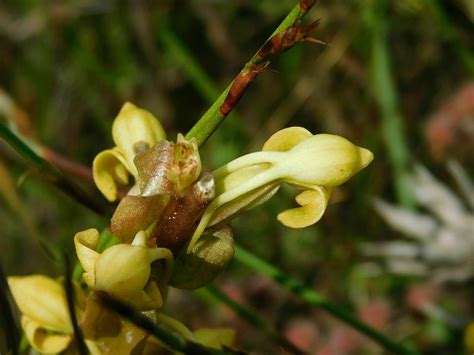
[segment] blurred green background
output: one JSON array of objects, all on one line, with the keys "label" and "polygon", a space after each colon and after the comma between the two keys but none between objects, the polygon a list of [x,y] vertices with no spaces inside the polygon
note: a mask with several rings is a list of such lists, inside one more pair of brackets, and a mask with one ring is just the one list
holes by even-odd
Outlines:
[{"label": "blurred green background", "polygon": [[[440,180],[452,186],[453,181],[446,169],[446,162],[454,157],[472,177],[474,98],[474,4],[473,0],[319,1],[304,21],[322,20],[313,35],[329,46],[301,43],[272,62],[271,70],[261,74],[233,113],[200,151],[206,171],[248,152],[257,150],[274,131],[289,126],[303,126],[314,132],[337,133],[374,152],[375,162],[335,192],[325,217],[315,226],[301,230],[289,230],[275,220],[277,213],[294,205],[295,190],[286,188],[261,207],[238,218],[233,224],[235,239],[245,247],[329,297],[335,303],[376,318],[383,331],[430,354],[463,353],[465,349],[462,339],[466,324],[474,319],[474,281],[431,285],[426,278],[397,276],[388,272],[372,277],[360,267],[369,261],[360,251],[360,243],[400,239],[404,236],[393,230],[375,213],[371,202],[374,197],[418,209],[405,180],[415,161],[424,165]],[[66,1],[2,0],[0,4],[0,94],[14,101],[22,113],[16,116],[26,135],[73,160],[89,166],[97,152],[112,146],[110,127],[123,102],[130,101],[156,114],[171,138],[188,131],[295,4],[292,0],[256,0],[110,1],[86,0]],[[108,220],[93,213],[46,183],[12,150],[0,140],[0,248],[3,267],[8,275],[42,272],[57,276],[62,271],[47,259],[35,241],[38,235],[72,253],[72,236],[81,229],[106,227]],[[365,339],[360,339],[335,320],[307,306],[236,262],[216,282],[225,292],[269,320],[285,336],[311,354],[337,354],[380,353],[380,349]],[[189,292],[173,291],[169,297],[168,311],[190,327],[231,325],[237,329],[240,348],[270,353],[279,347],[219,303]],[[419,311],[407,298],[417,286],[442,314]],[[94,186],[81,182],[91,192]]]}]

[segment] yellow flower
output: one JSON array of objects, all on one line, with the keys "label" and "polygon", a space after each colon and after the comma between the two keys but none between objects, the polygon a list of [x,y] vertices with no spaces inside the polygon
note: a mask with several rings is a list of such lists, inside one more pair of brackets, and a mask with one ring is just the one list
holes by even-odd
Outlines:
[{"label": "yellow flower", "polygon": [[226,219],[237,212],[246,210],[264,202],[273,195],[281,184],[285,183],[301,188],[305,190],[296,197],[296,201],[301,207],[288,210],[278,214],[278,220],[288,227],[301,228],[314,224],[321,218],[326,208],[330,193],[332,188],[345,182],[371,162],[373,158],[371,151],[356,146],[346,139],[335,135],[325,134],[312,135],[309,131],[300,127],[290,127],[282,130],[274,134],[265,144],[262,151],[243,156],[227,164],[213,172],[216,182],[216,188],[217,196],[206,210],[194,234],[188,247],[188,253],[192,250],[206,227],[214,225]]},{"label": "yellow flower", "polygon": [[[41,353],[59,353],[66,349],[71,343],[73,336],[73,331],[64,288],[60,282],[48,277],[41,275],[33,275],[29,276],[16,276],[8,278],[9,287],[21,313],[21,325],[28,340],[32,347]],[[85,296],[81,288],[77,286],[75,295],[76,297],[76,312],[80,317],[85,301]],[[90,351],[97,354],[93,342],[86,341]]]},{"label": "yellow flower", "polygon": [[143,231],[138,233],[131,244],[119,244],[106,249],[101,255],[96,251],[99,240],[99,232],[95,229],[89,229],[76,234],[74,241],[78,258],[85,271],[82,278],[90,288],[96,291],[103,291],[141,311],[160,308],[163,303],[163,298],[157,281],[151,275],[151,263],[160,259],[165,259],[165,269],[161,281],[166,285],[171,275],[173,259],[172,253],[167,248],[148,248],[146,244],[147,234]]},{"label": "yellow flower", "polygon": [[153,146],[157,142],[165,139],[166,135],[159,121],[149,112],[127,102],[123,106],[115,120],[112,127],[112,137],[117,147],[103,151],[96,156],[93,163],[93,174],[95,183],[104,196],[110,201],[115,201],[118,196],[117,182],[121,184],[128,184],[130,174],[137,178],[137,169],[133,160],[137,154],[144,152]]}]

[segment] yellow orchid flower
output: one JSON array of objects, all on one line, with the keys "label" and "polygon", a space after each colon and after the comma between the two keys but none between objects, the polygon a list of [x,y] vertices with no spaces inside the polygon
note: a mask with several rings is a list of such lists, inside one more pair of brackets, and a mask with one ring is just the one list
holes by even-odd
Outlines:
[{"label": "yellow orchid flower", "polygon": [[147,234],[143,231],[138,232],[131,244],[117,244],[107,249],[101,254],[96,251],[99,241],[99,233],[95,228],[76,233],[74,241],[78,258],[85,271],[83,278],[87,285],[94,291],[103,291],[141,311],[160,308],[163,303],[163,298],[157,281],[151,277],[151,263],[160,259],[165,259],[164,273],[160,281],[167,285],[172,272],[173,256],[167,248],[150,248],[146,246]]},{"label": "yellow orchid flower", "polygon": [[103,151],[96,156],[93,163],[93,175],[95,183],[104,196],[111,202],[117,200],[118,194],[117,183],[123,184],[128,184],[130,174],[132,174],[136,180],[138,172],[134,162],[135,155],[144,152],[153,146],[156,142],[166,139],[166,135],[159,121],[151,113],[136,106],[129,102],[126,102],[113,122],[112,131],[112,137],[117,147]]},{"label": "yellow orchid flower", "polygon": [[296,197],[296,201],[301,207],[284,211],[278,215],[278,220],[288,227],[301,228],[314,224],[321,218],[326,208],[331,189],[345,182],[371,162],[374,156],[369,150],[356,146],[346,139],[335,135],[325,134],[313,135],[302,127],[290,127],[275,133],[264,145],[262,151],[245,155],[227,164],[213,172],[216,182],[216,197],[205,211],[188,247],[188,253],[192,250],[206,227],[214,225],[240,211],[246,210],[264,202],[273,195],[283,182],[306,190]]},{"label": "yellow orchid flower", "polygon": [[[41,275],[32,275],[28,276],[14,276],[7,279],[14,299],[21,313],[21,325],[26,336],[29,342],[34,349],[41,353],[59,353],[68,348],[73,338],[73,331],[64,288],[60,281]],[[76,313],[81,316],[85,301],[85,293],[78,287],[76,287],[75,297],[76,305]],[[97,350],[93,342],[85,340],[91,353],[98,354]]]}]

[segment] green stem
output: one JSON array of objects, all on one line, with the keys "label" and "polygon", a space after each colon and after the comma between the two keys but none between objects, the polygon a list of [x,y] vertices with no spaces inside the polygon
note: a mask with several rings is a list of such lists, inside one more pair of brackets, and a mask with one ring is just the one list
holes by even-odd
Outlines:
[{"label": "green stem", "polygon": [[224,304],[234,311],[239,316],[271,338],[278,343],[285,347],[293,353],[296,354],[302,354],[302,352],[290,342],[284,338],[264,319],[260,317],[256,313],[231,299],[216,287],[212,285],[209,285],[204,288],[199,289],[194,292],[203,299],[209,299],[218,301]]},{"label": "green stem", "polygon": [[396,354],[408,354],[413,355],[418,353],[398,343],[393,341],[386,336],[370,326],[356,318],[353,314],[327,300],[324,296],[312,290],[307,288],[301,283],[279,270],[275,267],[240,247],[236,245],[235,252],[235,256],[236,260],[256,271],[272,279],[278,283],[283,287],[297,296],[305,302],[310,305],[321,308],[340,320],[349,325],[376,342],[385,349]]},{"label": "green stem", "polygon": [[12,130],[4,123],[0,121],[0,139],[2,139],[8,144],[22,157],[40,171],[47,180],[55,185],[69,196],[88,208],[99,214],[105,214],[107,209],[103,204],[97,201],[82,189],[71,181],[59,170],[42,157],[38,147],[24,139]]},{"label": "green stem", "polygon": [[[201,146],[217,128],[221,124],[225,117],[219,110],[224,103],[235,80],[235,78],[221,94],[214,103],[191,129],[186,136],[187,139],[195,138]],[[267,43],[275,36],[283,32],[294,25],[296,23],[302,20],[304,16],[310,9],[314,5],[315,1],[300,1],[300,3],[296,5],[276,29],[265,43]],[[262,57],[259,49],[244,67],[240,73],[246,73],[251,67],[262,65],[268,61],[269,57]]]},{"label": "green stem", "polygon": [[101,296],[100,299],[102,305],[116,312],[121,316],[125,318],[138,327],[148,332],[173,350],[181,352],[185,354],[221,355],[226,354],[240,354],[240,352],[229,349],[224,350],[214,349],[184,338],[176,333],[170,331],[162,325],[157,325],[147,317],[138,312],[121,302],[109,297]]},{"label": "green stem", "polygon": [[371,54],[372,82],[372,87],[375,100],[381,113],[383,134],[387,148],[388,154],[395,178],[395,187],[398,200],[403,205],[410,207],[414,205],[414,201],[408,185],[409,153],[407,144],[405,140],[402,125],[402,117],[399,112],[397,98],[396,89],[392,75],[386,27],[383,22],[386,5],[384,1],[375,1],[373,5],[371,16],[372,47]]}]

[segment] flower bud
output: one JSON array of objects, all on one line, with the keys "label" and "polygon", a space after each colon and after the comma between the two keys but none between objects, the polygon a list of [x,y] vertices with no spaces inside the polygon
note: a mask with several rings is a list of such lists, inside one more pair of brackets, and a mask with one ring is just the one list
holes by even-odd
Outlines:
[{"label": "flower bud", "polygon": [[213,281],[226,267],[233,257],[234,253],[234,243],[230,227],[226,227],[211,234],[204,234],[188,254],[185,249],[179,254],[175,262],[173,273],[169,284],[176,288],[185,289],[196,289],[204,286]]},{"label": "flower bud", "polygon": [[293,147],[290,151],[283,153],[285,158],[278,161],[278,169],[281,176],[289,178],[296,185],[303,185],[336,186],[345,182],[371,162],[373,158],[373,154],[369,150],[355,146],[351,142],[344,138],[339,136],[327,134],[318,134],[301,142]]}]

